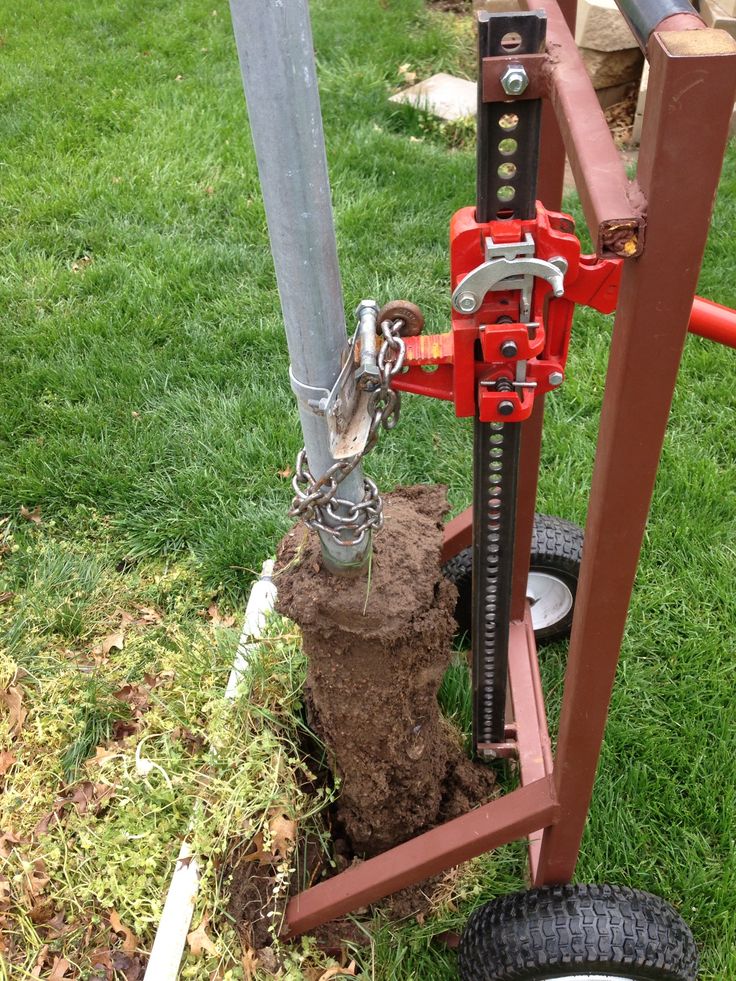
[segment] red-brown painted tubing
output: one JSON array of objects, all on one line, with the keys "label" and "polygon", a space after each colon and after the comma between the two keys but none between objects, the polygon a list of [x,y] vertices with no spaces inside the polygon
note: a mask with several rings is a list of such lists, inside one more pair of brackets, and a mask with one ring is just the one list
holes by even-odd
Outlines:
[{"label": "red-brown painted tubing", "polygon": [[693,333],[708,339],[736,349],[736,311],[700,297],[695,297],[688,328],[689,332]]}]

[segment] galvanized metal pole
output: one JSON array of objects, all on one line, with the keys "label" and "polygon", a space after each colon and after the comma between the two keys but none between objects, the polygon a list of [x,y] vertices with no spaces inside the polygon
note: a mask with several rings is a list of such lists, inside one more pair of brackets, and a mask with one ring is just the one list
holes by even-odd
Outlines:
[{"label": "galvanized metal pole", "polygon": [[[309,12],[307,0],[229,0],[264,202],[293,375],[303,387],[331,390],[340,373],[347,339]],[[298,400],[305,445],[311,472],[318,478],[333,464],[326,419],[311,410],[303,394]],[[361,566],[369,551],[370,534],[357,546],[341,545],[333,536],[321,534],[323,553],[328,566],[335,572],[346,572]],[[364,498],[363,472],[358,466],[340,485],[340,497],[357,504]]]}]

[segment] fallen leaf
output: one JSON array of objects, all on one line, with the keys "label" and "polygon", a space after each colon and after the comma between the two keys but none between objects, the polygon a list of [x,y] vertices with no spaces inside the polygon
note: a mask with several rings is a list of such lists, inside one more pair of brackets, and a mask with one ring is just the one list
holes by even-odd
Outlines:
[{"label": "fallen leaf", "polygon": [[207,610],[207,615],[211,621],[213,626],[216,627],[228,628],[233,626],[235,622],[235,616],[222,617],[216,603],[212,603]]},{"label": "fallen leaf", "polygon": [[68,788],[55,800],[52,810],[38,821],[33,833],[35,838],[47,833],[50,827],[61,822],[61,815],[71,803],[80,816],[90,810],[92,814],[98,811],[102,802],[114,792],[114,787],[100,782],[85,781]]},{"label": "fallen leaf", "polygon": [[44,925],[51,921],[55,914],[55,910],[54,901],[49,898],[33,906],[30,913],[30,918],[33,923],[37,925]]},{"label": "fallen leaf", "polygon": [[292,476],[293,472],[292,467],[288,466],[283,469],[277,471],[278,476],[282,478],[286,479]]},{"label": "fallen leaf", "polygon": [[244,972],[245,981],[252,981],[256,978],[256,973],[259,963],[256,953],[252,948],[247,948],[243,956],[241,961]]},{"label": "fallen leaf", "polygon": [[176,81],[182,81],[184,77],[182,74],[178,74],[175,78]]},{"label": "fallen leaf", "polygon": [[149,709],[149,699],[150,691],[145,687],[139,684],[126,684],[115,693],[114,697],[130,705],[137,717]]},{"label": "fallen leaf", "polygon": [[40,505],[36,505],[32,512],[26,507],[22,505],[20,508],[20,515],[26,520],[37,525],[42,524],[41,509]]},{"label": "fallen leaf", "polygon": [[106,656],[113,649],[122,650],[124,646],[124,635],[122,631],[118,631],[108,635],[102,642],[101,647],[102,654]]},{"label": "fallen leaf", "polygon": [[26,893],[32,904],[35,899],[42,894],[50,879],[46,874],[46,863],[41,859],[36,859],[27,873],[24,885]]},{"label": "fallen leaf", "polygon": [[89,255],[85,254],[72,263],[71,269],[73,273],[78,273],[82,272],[94,262],[93,258]]},{"label": "fallen leaf", "polygon": [[101,746],[97,746],[95,749],[95,754],[94,758],[90,758],[87,762],[92,764],[103,765],[110,759],[120,755],[120,750],[118,747],[108,748]]},{"label": "fallen leaf", "polygon": [[0,776],[4,776],[17,760],[17,757],[11,752],[7,750],[0,751]]},{"label": "fallen leaf", "polygon": [[63,911],[60,911],[44,924],[44,934],[45,938],[50,940],[57,939],[74,928],[67,925]]},{"label": "fallen leaf", "polygon": [[329,981],[334,978],[348,976],[355,977],[356,973],[356,962],[352,960],[347,967],[331,967],[320,976],[319,981]]},{"label": "fallen leaf", "polygon": [[9,879],[1,874],[0,876],[0,911],[5,910],[9,906],[11,894],[11,887]]},{"label": "fallen leaf", "polygon": [[128,720],[124,719],[120,719],[113,724],[112,731],[113,739],[118,742],[138,732],[140,725],[140,720],[136,719]]},{"label": "fallen leaf", "polygon": [[27,715],[27,710],[22,707],[22,693],[18,688],[11,685],[6,689],[0,692],[0,700],[8,710],[10,718],[10,734],[14,736],[20,732]]},{"label": "fallen leaf", "polygon": [[40,978],[42,970],[46,967],[49,947],[48,945],[44,945],[39,952],[36,959],[35,965],[31,972],[31,977]]},{"label": "fallen leaf", "polygon": [[284,860],[289,856],[295,845],[297,836],[297,826],[295,821],[291,820],[280,810],[269,811],[270,818],[268,827],[272,843],[272,850],[277,859]]},{"label": "fallen leaf", "polygon": [[8,604],[15,598],[16,594],[13,592],[8,591],[0,593],[0,605]]},{"label": "fallen leaf", "polygon": [[262,864],[272,864],[275,856],[271,852],[264,849],[263,833],[259,832],[254,836],[252,843],[256,850],[242,857],[242,861],[249,862],[254,861],[258,861]]},{"label": "fallen leaf", "polygon": [[140,417],[140,413],[134,410],[131,411],[131,416],[133,419],[137,419]]},{"label": "fallen leaf", "polygon": [[206,739],[200,734],[196,734],[185,728],[181,727],[176,727],[170,734],[172,739],[181,742],[187,752],[193,755],[200,754],[206,745]]},{"label": "fallen leaf", "polygon": [[132,954],[138,949],[138,940],[134,933],[121,922],[119,914],[113,909],[108,912],[108,917],[111,928],[116,934],[122,934],[124,938],[122,948],[125,953]]},{"label": "fallen leaf", "polygon": [[135,609],[139,612],[140,616],[137,622],[149,624],[161,624],[163,617],[156,609],[136,604]]},{"label": "fallen leaf", "polygon": [[63,957],[54,957],[54,961],[52,966],[52,970],[48,977],[48,981],[62,981],[67,976],[67,972],[71,969],[71,963]]},{"label": "fallen leaf", "polygon": [[108,949],[103,947],[92,950],[88,955],[90,965],[94,973],[94,977],[104,979],[104,981],[112,981],[114,975],[114,971],[112,959],[112,952]]},{"label": "fallen leaf", "polygon": [[0,836],[0,857],[7,859],[15,847],[20,844],[26,843],[27,839],[22,839],[14,834],[12,831],[2,833]]},{"label": "fallen leaf", "polygon": [[198,928],[187,935],[187,941],[194,956],[198,957],[202,955],[203,949],[212,956],[217,956],[218,952],[216,946],[206,932],[206,928],[209,921],[209,915],[204,914]]}]

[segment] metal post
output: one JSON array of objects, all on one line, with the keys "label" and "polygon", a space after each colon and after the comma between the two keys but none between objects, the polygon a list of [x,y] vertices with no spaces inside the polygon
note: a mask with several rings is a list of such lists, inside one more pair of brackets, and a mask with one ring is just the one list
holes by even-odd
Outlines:
[{"label": "metal post", "polygon": [[[335,462],[330,450],[327,420],[310,409],[307,389],[331,390],[339,375],[347,343],[346,330],[308,4],[308,0],[230,0],[232,18],[262,190],[293,375],[299,385],[298,403],[306,451],[312,473],[318,479]],[[339,573],[360,566],[369,552],[370,534],[357,547],[340,544],[333,536],[321,533],[324,558],[331,570]],[[340,486],[340,497],[356,504],[363,500],[364,485],[361,467],[356,467]]]}]

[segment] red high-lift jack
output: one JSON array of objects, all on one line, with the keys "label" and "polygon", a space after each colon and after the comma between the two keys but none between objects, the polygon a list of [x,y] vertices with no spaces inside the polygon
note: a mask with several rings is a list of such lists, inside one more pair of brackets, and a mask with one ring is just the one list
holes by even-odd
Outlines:
[{"label": "red high-lift jack", "polygon": [[[688,330],[736,348],[736,312],[694,297],[736,91],[736,42],[723,32],[707,30],[686,0],[616,0],[650,61],[650,79],[636,182],[629,181],[572,38],[576,0],[524,0],[525,12],[479,15],[478,200],[455,215],[451,225],[452,328],[448,334],[424,335],[420,316],[410,303],[390,303],[378,319],[403,322],[404,364],[391,387],[453,401],[457,415],[474,418],[474,505],[447,525],[443,558],[461,584],[461,616],[470,621],[473,658],[473,744],[479,758],[514,757],[521,785],[500,798],[304,891],[288,903],[287,934],[295,936],[515,839],[529,837],[530,891],[496,900],[474,913],[460,944],[460,969],[464,979],[640,978],[693,981],[698,960],[689,930],[672,908],[649,894],[610,886],[571,886],[596,771],[623,632],[682,349]],[[539,581],[543,614],[536,629],[552,633],[572,627],[556,750],[551,749],[536,647],[534,614],[528,593],[530,544],[535,533],[535,506],[545,395],[562,384],[576,303],[607,313],[616,310],[581,564],[582,533],[556,518],[541,523],[548,546]],[[596,254],[582,256],[571,218],[559,212],[566,153],[573,171]]]}]

